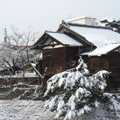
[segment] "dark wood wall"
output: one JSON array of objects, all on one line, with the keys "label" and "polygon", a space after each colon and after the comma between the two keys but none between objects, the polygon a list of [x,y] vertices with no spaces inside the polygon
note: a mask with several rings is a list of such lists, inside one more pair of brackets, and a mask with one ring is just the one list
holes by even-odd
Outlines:
[{"label": "dark wood wall", "polygon": [[39,61],[39,65],[38,66],[40,67],[36,68],[40,71],[40,73],[44,74],[45,69],[47,68],[46,72],[46,76],[50,76],[55,74],[66,70],[67,69],[75,67],[78,63],[77,64],[79,57],[79,47],[73,47],[67,46],[69,47],[64,47],[49,49],[44,50],[43,53],[43,60],[41,61]]},{"label": "dark wood wall", "polygon": [[52,75],[60,72],[65,70],[66,68],[66,48],[64,47],[59,48],[47,49],[43,51],[43,59],[42,68],[44,72],[45,68],[47,68],[46,73],[46,75]]},{"label": "dark wood wall", "polygon": [[67,57],[66,58],[67,62],[66,67],[67,65],[67,69],[72,68],[77,66],[79,57],[79,47],[67,47],[66,49],[66,53]]},{"label": "dark wood wall", "polygon": [[116,52],[113,53],[113,52],[109,54],[108,55],[108,60],[109,66],[109,70],[111,73],[109,79],[110,83],[109,81],[109,86],[112,87],[114,87],[116,90],[116,88],[120,88],[120,54]]},{"label": "dark wood wall", "polygon": [[91,73],[95,73],[101,70],[106,70],[110,72],[111,72],[111,73],[108,79],[107,80],[107,85],[108,85],[107,89],[116,89],[120,88],[120,54],[118,53],[112,52],[112,53],[105,55],[99,56],[95,56],[91,57],[85,56],[83,58],[88,65],[88,69],[89,69]]}]

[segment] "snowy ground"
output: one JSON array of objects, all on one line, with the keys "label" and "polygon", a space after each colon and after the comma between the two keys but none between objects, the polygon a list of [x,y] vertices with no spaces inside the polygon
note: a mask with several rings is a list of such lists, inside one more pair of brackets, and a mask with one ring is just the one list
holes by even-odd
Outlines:
[{"label": "snowy ground", "polygon": [[[43,107],[44,105],[42,101],[38,101],[28,100],[30,101],[24,100],[0,100],[0,120],[53,120],[54,115],[56,114],[52,112],[51,112],[47,109],[46,109]],[[87,115],[81,116],[83,117],[76,119],[79,120],[120,120],[114,111],[109,111],[105,106],[101,106],[101,108],[95,109],[90,113],[88,113]],[[120,112],[118,112],[118,116],[119,114]],[[60,119],[62,120],[62,118]]]},{"label": "snowy ground", "polygon": [[51,117],[53,118],[54,114],[52,112],[52,115],[50,111],[43,108],[43,103],[40,101],[35,101],[19,100],[0,100],[0,120],[50,120],[50,116]]}]

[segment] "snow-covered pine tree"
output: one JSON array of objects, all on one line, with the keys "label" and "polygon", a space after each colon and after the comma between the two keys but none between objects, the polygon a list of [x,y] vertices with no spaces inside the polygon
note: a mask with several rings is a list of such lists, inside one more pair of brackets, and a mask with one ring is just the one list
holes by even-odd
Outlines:
[{"label": "snow-covered pine tree", "polygon": [[79,64],[78,65],[76,68],[70,69],[61,73],[59,73],[51,77],[47,82],[47,89],[44,95],[44,97],[49,98],[46,102],[45,107],[49,108],[52,111],[57,111],[57,113],[55,117],[53,118],[57,119],[62,116],[64,116],[64,120],[71,119],[82,115],[85,113],[86,113],[90,112],[93,107],[98,107],[98,106],[101,101],[105,101],[108,97],[105,96],[111,96],[108,94],[104,94],[104,91],[107,85],[105,79],[109,72],[105,70],[100,71],[95,74],[91,75],[89,74],[89,70],[87,69],[87,65],[86,65],[81,57],[80,58],[78,61]]},{"label": "snow-covered pine tree", "polygon": [[100,22],[105,24],[105,26],[116,32],[120,33],[120,20],[117,20],[113,18],[104,17],[106,18],[102,18],[100,21]]}]

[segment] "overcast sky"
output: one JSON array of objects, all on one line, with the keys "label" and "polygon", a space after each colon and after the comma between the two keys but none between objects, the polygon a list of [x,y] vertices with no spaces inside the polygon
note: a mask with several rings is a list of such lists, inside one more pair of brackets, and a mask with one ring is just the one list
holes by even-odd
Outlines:
[{"label": "overcast sky", "polygon": [[119,14],[120,8],[120,0],[0,0],[0,40],[1,38],[0,42],[3,38],[4,28],[7,28],[9,34],[11,33],[11,29],[10,31],[11,26],[13,26],[17,27],[20,31],[24,31],[25,32],[28,28],[30,25],[33,30],[34,31],[38,32],[41,34],[46,30],[56,30],[59,25],[63,19],[66,20],[66,19],[70,19],[75,17],[86,16],[95,17],[99,19],[104,17],[107,16],[112,16],[119,20],[120,16],[120,12]]}]

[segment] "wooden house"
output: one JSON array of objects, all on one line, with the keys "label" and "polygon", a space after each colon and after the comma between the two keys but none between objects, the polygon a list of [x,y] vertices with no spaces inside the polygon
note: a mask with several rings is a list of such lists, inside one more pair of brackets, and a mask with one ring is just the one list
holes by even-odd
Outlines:
[{"label": "wooden house", "polygon": [[114,88],[120,88],[120,34],[117,33],[113,31],[108,28],[98,25],[98,24],[95,19],[89,18],[87,17],[83,18],[79,18],[71,20],[66,22],[62,21],[57,31],[58,32],[47,32],[47,30],[34,45],[33,48],[42,51],[43,58],[39,62],[39,70],[42,74],[46,71],[46,76],[50,76],[59,72],[61,72],[69,68],[71,68],[77,65],[77,61],[80,55],[82,56],[85,61],[88,65],[88,67],[92,73],[96,72],[100,70],[107,70],[111,72],[111,74],[107,82],[108,82],[108,86]]},{"label": "wooden house", "polygon": [[42,51],[43,56],[42,60],[39,60],[38,69],[43,75],[46,69],[46,76],[50,76],[57,73],[61,72],[65,70],[76,66],[77,65],[77,61],[79,58],[80,53],[84,53],[81,51],[85,49],[84,47],[86,46],[86,48],[90,49],[91,44],[83,44],[83,43],[78,41],[73,37],[68,36],[68,35],[61,32],[48,32],[46,31],[42,36],[34,45],[34,49],[40,49],[40,51]]}]

